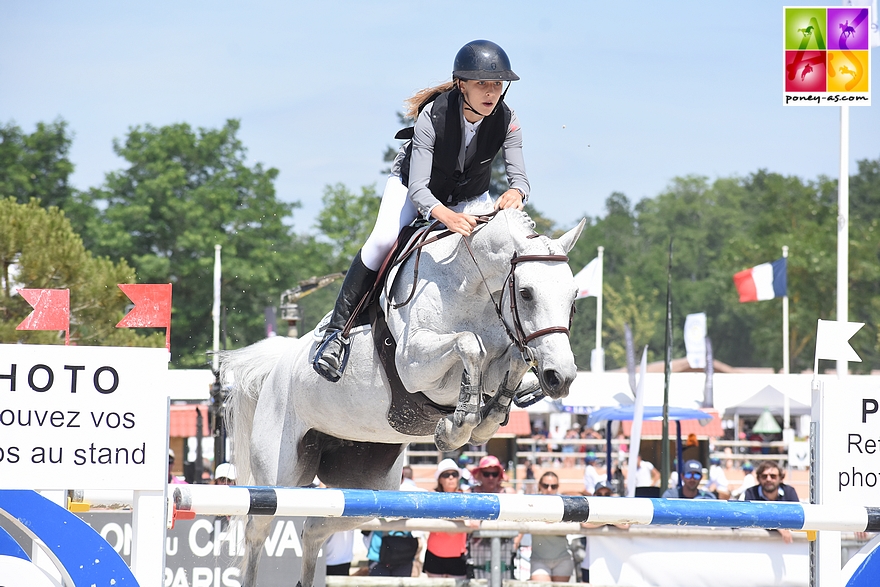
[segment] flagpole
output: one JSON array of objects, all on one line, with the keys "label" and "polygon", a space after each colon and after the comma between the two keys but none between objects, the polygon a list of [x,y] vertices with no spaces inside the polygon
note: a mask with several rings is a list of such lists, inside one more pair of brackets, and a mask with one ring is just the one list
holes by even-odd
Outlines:
[{"label": "flagpole", "polygon": [[[600,286],[597,295],[597,316],[596,339],[596,347],[597,351],[602,351],[602,318],[603,300],[604,278],[603,256],[604,252],[604,246],[598,246],[598,270],[600,278]],[[602,362],[604,372],[604,356]]]},{"label": "flagpole", "polygon": [[219,347],[220,343],[219,336],[220,331],[221,271],[221,245],[215,245],[213,284],[214,291],[212,312],[213,326],[213,341],[212,370],[216,376],[219,372]]},{"label": "flagpole", "polygon": [[591,275],[598,274],[598,283],[595,288],[596,292],[592,294],[593,284],[588,284],[587,288],[590,293],[587,295],[595,295],[597,300],[596,336],[595,349],[591,352],[590,365],[591,372],[604,372],[605,361],[604,360],[604,350],[602,347],[602,317],[603,295],[604,280],[603,275],[603,257],[604,247],[599,245],[597,258],[590,262],[588,266],[596,263],[595,269]]},{"label": "flagpole", "polygon": [[[837,304],[836,319],[840,322],[848,322],[848,215],[849,187],[848,183],[849,135],[849,109],[848,105],[841,105],[840,110],[840,152],[838,194],[838,224],[837,261]],[[836,369],[838,378],[845,377],[848,368],[847,361],[837,360]]]},{"label": "flagpole", "polygon": [[[786,292],[782,299],[783,313],[783,367],[782,371],[784,375],[790,374],[790,350],[789,327],[789,298],[787,294],[788,287],[787,270],[787,262],[789,247],[783,245],[782,250],[783,258],[786,259]],[[790,430],[790,400],[788,395],[784,393],[784,410],[783,415],[784,427],[784,431]],[[784,436],[789,435],[785,431]]]}]

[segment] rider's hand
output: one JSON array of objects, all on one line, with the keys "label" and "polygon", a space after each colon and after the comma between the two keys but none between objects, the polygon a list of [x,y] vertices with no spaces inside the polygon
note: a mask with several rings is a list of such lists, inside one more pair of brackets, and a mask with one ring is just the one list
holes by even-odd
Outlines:
[{"label": "rider's hand", "polygon": [[450,230],[463,236],[469,236],[477,224],[477,218],[471,215],[456,212],[441,204],[437,206],[431,211],[431,215],[442,223]]},{"label": "rider's hand", "polygon": [[495,209],[498,210],[510,208],[514,208],[518,210],[524,210],[523,196],[517,189],[509,189],[498,198],[495,204]]}]

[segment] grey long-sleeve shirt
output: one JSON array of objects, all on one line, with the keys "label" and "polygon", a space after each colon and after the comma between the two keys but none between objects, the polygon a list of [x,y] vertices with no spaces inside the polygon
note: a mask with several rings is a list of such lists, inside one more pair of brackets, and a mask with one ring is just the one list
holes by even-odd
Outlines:
[{"label": "grey long-sleeve shirt", "polygon": [[[415,124],[409,177],[408,195],[423,217],[430,218],[431,210],[441,203],[428,188],[432,166],[434,145],[436,136],[430,115],[433,103],[429,103],[422,111]],[[528,199],[529,187],[522,151],[522,131],[515,112],[511,109],[511,119],[502,149],[506,165],[506,172],[510,188],[518,188]],[[479,126],[469,145],[465,148],[466,138],[464,113],[459,112],[462,129],[462,140],[457,168],[461,172],[474,156],[476,151],[476,139],[480,131]],[[392,167],[392,174],[399,176],[401,163],[404,156],[406,144],[401,149]]]}]

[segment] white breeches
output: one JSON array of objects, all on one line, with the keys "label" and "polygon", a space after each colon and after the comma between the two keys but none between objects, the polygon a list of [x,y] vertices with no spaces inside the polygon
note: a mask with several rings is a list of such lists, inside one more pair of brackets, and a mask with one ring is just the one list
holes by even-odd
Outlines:
[{"label": "white breeches", "polygon": [[[394,245],[401,230],[419,216],[417,209],[407,196],[408,190],[397,176],[390,176],[386,183],[375,224],[361,251],[361,260],[369,270],[377,271]],[[486,191],[478,197],[455,205],[451,209],[457,212],[465,212],[479,214],[491,212],[494,206],[492,199]]]},{"label": "white breeches", "polygon": [[376,221],[371,233],[362,248],[361,259],[365,266],[371,270],[377,271],[393,246],[402,228],[406,226],[418,217],[418,211],[411,201],[407,196],[408,190],[401,182],[399,177],[390,176],[386,183]]}]

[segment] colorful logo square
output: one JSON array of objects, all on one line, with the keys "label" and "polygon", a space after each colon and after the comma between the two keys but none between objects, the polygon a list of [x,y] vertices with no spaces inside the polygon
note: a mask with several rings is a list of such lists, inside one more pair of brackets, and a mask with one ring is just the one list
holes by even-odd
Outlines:
[{"label": "colorful logo square", "polygon": [[835,50],[869,50],[870,30],[871,24],[868,17],[868,8],[827,8],[828,49]]},{"label": "colorful logo square", "polygon": [[786,51],[786,69],[785,92],[826,92],[826,51]]},{"label": "colorful logo square", "polygon": [[785,6],[783,12],[783,106],[871,106],[871,48],[874,32],[873,8],[867,6],[821,7]]},{"label": "colorful logo square", "polygon": [[828,71],[827,92],[869,92],[868,51],[864,51],[828,51]]},{"label": "colorful logo square", "polygon": [[805,50],[810,49],[825,50],[827,34],[826,23],[826,8],[785,8],[785,50]]}]

